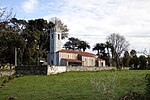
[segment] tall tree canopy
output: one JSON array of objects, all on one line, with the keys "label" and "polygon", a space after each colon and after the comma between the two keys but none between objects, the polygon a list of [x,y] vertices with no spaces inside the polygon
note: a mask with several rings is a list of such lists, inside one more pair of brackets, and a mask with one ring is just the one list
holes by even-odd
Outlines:
[{"label": "tall tree canopy", "polygon": [[[62,38],[64,38],[68,36],[68,30],[67,25],[64,25],[60,19],[55,20],[56,22],[56,23],[42,19],[43,18],[38,19],[28,20],[28,21],[21,19],[14,18],[10,18],[10,13],[8,17],[4,17],[6,11],[2,11],[6,9],[0,9],[0,60],[1,58],[0,62],[3,62],[14,63],[14,61],[8,61],[8,58],[14,60],[14,54],[15,48],[18,48],[18,58],[21,63],[22,61],[22,64],[35,64],[35,63],[37,60],[37,55],[39,59],[40,58],[45,58],[47,57],[47,53],[49,50],[49,37],[51,28],[53,28],[57,26],[59,26],[61,30],[60,30],[62,34]],[[7,21],[6,20],[8,18],[9,18]],[[5,54],[4,52],[5,50]],[[7,57],[7,61],[6,59]],[[4,20],[5,19],[5,22]],[[8,34],[5,34],[6,33]]]},{"label": "tall tree canopy", "polygon": [[18,28],[17,28],[11,23],[10,18],[12,17],[12,13],[10,9],[10,11],[7,11],[7,8],[0,8],[0,64],[2,63],[6,63],[10,62],[8,63],[13,64],[14,62],[14,55],[15,57],[14,52],[15,50],[13,49],[17,48],[24,49],[25,47],[25,45],[24,38],[18,34],[19,30],[18,32]]},{"label": "tall tree canopy", "polygon": [[125,37],[118,34],[113,33],[112,35],[111,33],[111,35],[107,37],[107,40],[110,44],[111,42],[112,48],[113,46],[112,51],[112,56],[116,64],[116,67],[119,68],[120,68],[119,62],[119,58],[123,52],[127,50],[129,45],[128,41],[125,40],[127,39],[123,38]]},{"label": "tall tree canopy", "polygon": [[67,42],[64,44],[64,48],[67,49],[77,50],[81,50],[85,51],[85,50],[90,48],[90,45],[85,41],[83,41],[77,38],[72,37],[70,38],[69,38]]}]

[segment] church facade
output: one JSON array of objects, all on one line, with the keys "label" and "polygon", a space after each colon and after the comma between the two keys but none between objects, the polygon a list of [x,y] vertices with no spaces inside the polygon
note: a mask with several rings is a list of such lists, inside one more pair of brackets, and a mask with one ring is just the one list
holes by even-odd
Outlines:
[{"label": "church facade", "polygon": [[94,54],[88,52],[78,51],[68,50],[62,49],[62,39],[63,41],[62,36],[61,30],[59,26],[59,24],[58,26],[56,21],[55,23],[55,27],[50,30],[50,52],[48,53],[48,57],[47,61],[49,65],[62,66],[105,66],[105,60],[98,58],[98,56]]}]

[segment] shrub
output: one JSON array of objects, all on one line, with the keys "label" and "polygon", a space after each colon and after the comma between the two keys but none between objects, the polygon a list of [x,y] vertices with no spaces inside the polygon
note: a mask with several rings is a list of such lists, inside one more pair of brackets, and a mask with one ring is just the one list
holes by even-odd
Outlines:
[{"label": "shrub", "polygon": [[99,94],[101,98],[99,99],[104,100],[114,100],[116,97],[115,88],[117,87],[116,82],[116,74],[112,75],[109,75],[105,77],[108,79],[98,79],[94,77],[91,77],[90,80],[91,83],[96,90]]},{"label": "shrub", "polygon": [[149,99],[150,100],[150,74],[147,74],[145,77],[146,80],[148,81],[146,91],[145,95],[146,95],[147,100]]},{"label": "shrub", "polygon": [[129,92],[120,97],[119,100],[146,100],[144,95],[143,94],[139,94],[139,93],[133,91],[129,91]]}]

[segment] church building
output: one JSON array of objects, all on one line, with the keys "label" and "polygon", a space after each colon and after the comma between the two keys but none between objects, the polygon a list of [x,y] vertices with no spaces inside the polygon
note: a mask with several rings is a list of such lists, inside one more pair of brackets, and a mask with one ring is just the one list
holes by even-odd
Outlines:
[{"label": "church building", "polygon": [[55,26],[55,27],[50,30],[50,52],[48,53],[48,57],[47,61],[49,65],[62,66],[97,66],[97,67],[101,66],[105,66],[105,60],[98,58],[98,56],[94,54],[87,52],[80,51],[68,50],[62,49],[62,34],[61,29],[57,23],[56,19],[54,22]]}]

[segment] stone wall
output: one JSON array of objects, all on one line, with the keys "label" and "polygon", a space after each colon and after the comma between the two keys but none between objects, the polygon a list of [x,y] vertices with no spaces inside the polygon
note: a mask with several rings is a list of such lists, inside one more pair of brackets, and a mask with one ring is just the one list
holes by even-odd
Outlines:
[{"label": "stone wall", "polygon": [[106,70],[110,70],[114,68],[112,67],[90,67],[76,66],[54,66],[46,65],[44,66],[17,66],[15,69],[17,74],[30,74],[37,75],[35,74],[41,75],[41,74],[43,75],[47,75],[60,73],[72,71],[93,71]]},{"label": "stone wall", "polygon": [[95,71],[106,70],[110,70],[114,68],[112,67],[90,67],[76,66],[78,67],[72,66],[48,66],[47,71],[47,75],[60,73],[72,71]]},{"label": "stone wall", "polygon": [[40,74],[45,75],[47,74],[47,65],[43,65],[35,66],[37,65],[32,65],[30,66],[17,66],[15,67],[16,73],[17,74],[30,74],[37,75],[35,74],[42,75]]},{"label": "stone wall", "polygon": [[110,70],[114,68],[112,67],[105,67],[107,66],[103,67],[82,67],[84,66],[72,67],[68,66],[67,68],[66,66],[66,71],[95,71],[106,70]]},{"label": "stone wall", "polygon": [[0,77],[6,76],[10,76],[14,74],[15,74],[15,70],[4,70],[0,71]]}]

